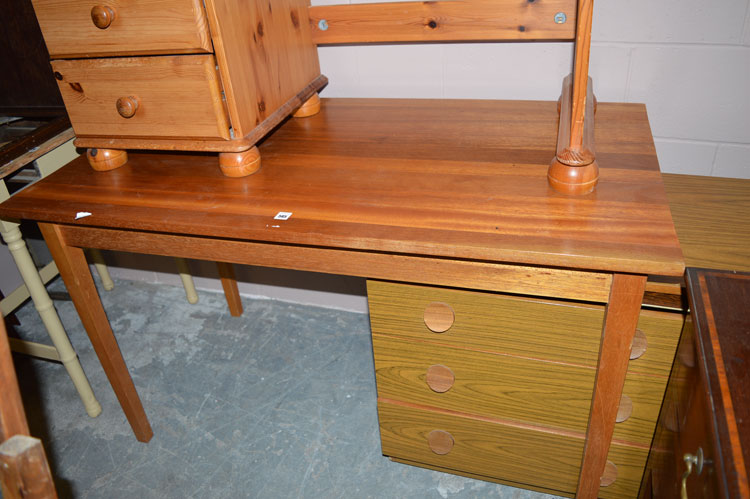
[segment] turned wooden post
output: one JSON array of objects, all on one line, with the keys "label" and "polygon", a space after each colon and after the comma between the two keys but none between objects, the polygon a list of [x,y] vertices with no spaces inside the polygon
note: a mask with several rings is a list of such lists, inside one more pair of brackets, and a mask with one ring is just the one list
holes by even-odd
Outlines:
[{"label": "turned wooden post", "polygon": [[557,150],[548,170],[548,178],[550,185],[558,191],[567,194],[581,195],[592,192],[598,181],[599,171],[594,152],[594,111],[595,103],[591,80],[588,75],[593,7],[593,0],[579,0],[578,7],[575,46],[575,56],[573,73],[564,79],[561,100]]}]

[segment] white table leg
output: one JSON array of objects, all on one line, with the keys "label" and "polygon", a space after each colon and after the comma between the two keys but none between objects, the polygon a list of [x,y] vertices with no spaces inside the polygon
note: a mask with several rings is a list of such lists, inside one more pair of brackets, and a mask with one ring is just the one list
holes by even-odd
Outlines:
[{"label": "white table leg", "polygon": [[74,384],[89,416],[96,417],[101,413],[101,406],[95,397],[88,381],[51,300],[32,260],[17,224],[5,221],[0,221],[0,234],[8,246],[36,308],[58,353]]},{"label": "white table leg", "polygon": [[194,283],[186,260],[182,258],[175,258],[176,265],[185,290],[187,299],[190,304],[194,304],[198,302],[198,297]]},{"label": "white table leg", "polygon": [[103,288],[107,291],[114,289],[114,284],[107,268],[100,250],[96,249],[87,249],[91,262],[94,263],[95,268],[101,280]]}]

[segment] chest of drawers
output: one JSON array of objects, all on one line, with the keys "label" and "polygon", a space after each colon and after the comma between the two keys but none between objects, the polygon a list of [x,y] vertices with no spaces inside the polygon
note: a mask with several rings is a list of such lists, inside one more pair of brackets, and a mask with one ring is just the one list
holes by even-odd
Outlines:
[{"label": "chest of drawers", "polygon": [[649,458],[649,462],[640,495],[642,499],[668,497],[713,498],[743,498],[750,496],[750,447],[748,437],[750,433],[750,415],[747,391],[750,380],[747,365],[750,355],[750,273],[688,268],[687,279],[691,318],[680,341]]},{"label": "chest of drawers", "polygon": [[[397,460],[565,496],[575,495],[594,385],[604,311],[602,306],[452,289],[369,281],[368,287],[383,453]],[[641,313],[599,498],[629,498],[637,495],[683,320],[683,314],[645,310]]]},{"label": "chest of drawers", "polygon": [[95,169],[104,170],[119,167],[127,161],[126,149],[151,149],[219,152],[219,163],[226,176],[245,176],[260,167],[260,157],[255,144],[275,126],[309,100],[301,115],[315,113],[317,91],[327,82],[320,72],[316,47],[312,42],[307,15],[308,1],[300,0],[238,2],[230,0],[110,0],[98,4],[80,0],[33,0],[33,5],[52,60],[52,67],[77,137],[76,146],[88,148],[89,161]]}]

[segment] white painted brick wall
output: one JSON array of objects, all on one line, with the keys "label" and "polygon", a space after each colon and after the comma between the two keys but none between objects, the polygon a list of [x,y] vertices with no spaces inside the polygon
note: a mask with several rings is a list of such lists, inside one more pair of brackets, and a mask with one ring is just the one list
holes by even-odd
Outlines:
[{"label": "white painted brick wall", "polygon": [[[599,101],[646,102],[662,171],[691,174],[750,178],[750,0],[633,0],[629,1],[597,0],[595,4],[590,72]],[[331,81],[321,95],[333,97],[426,97],[554,100],[559,96],[561,80],[572,68],[572,45],[563,43],[534,43],[530,44],[434,44],[426,45],[321,47],[320,51],[322,71]],[[342,3],[338,0],[312,0],[313,5]]]}]

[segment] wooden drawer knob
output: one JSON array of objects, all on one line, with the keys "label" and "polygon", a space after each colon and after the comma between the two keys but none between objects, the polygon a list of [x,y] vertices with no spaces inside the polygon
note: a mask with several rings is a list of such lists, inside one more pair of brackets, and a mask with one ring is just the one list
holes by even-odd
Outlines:
[{"label": "wooden drawer knob", "polygon": [[636,329],[635,335],[632,343],[630,356],[630,360],[636,359],[640,357],[644,354],[647,349],[647,338],[644,332],[640,329]]},{"label": "wooden drawer knob", "polygon": [[454,440],[451,434],[442,430],[434,430],[429,433],[427,438],[430,449],[435,453],[441,455],[448,454],[452,449],[454,444]]},{"label": "wooden drawer knob", "polygon": [[605,466],[604,473],[600,480],[600,487],[606,487],[613,484],[616,481],[618,472],[616,465],[612,462],[608,460]]},{"label": "wooden drawer knob", "polygon": [[119,114],[124,118],[131,118],[135,115],[139,105],[139,102],[137,98],[133,96],[119,98],[116,103],[116,107]]},{"label": "wooden drawer knob", "polygon": [[427,385],[434,391],[440,393],[448,391],[453,385],[455,381],[455,376],[451,369],[443,365],[432,365],[427,369],[426,380]]},{"label": "wooden drawer knob", "polygon": [[101,29],[105,29],[109,27],[115,18],[115,11],[111,7],[103,5],[96,5],[91,10],[91,17],[94,24],[97,28]]},{"label": "wooden drawer knob", "polygon": [[425,308],[424,315],[424,321],[426,326],[433,332],[438,333],[442,333],[448,330],[453,325],[455,318],[454,312],[449,304],[441,302],[432,302]]},{"label": "wooden drawer knob", "polygon": [[626,421],[632,415],[633,409],[633,403],[631,398],[626,395],[622,395],[617,414],[616,418],[616,422],[619,423]]}]

